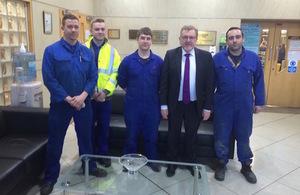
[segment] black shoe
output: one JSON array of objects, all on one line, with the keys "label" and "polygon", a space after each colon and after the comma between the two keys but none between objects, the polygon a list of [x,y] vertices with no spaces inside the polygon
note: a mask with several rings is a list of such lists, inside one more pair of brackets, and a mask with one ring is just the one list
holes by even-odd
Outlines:
[{"label": "black shoe", "polygon": [[155,172],[160,172],[161,170],[161,166],[159,164],[155,163],[147,163],[147,167],[148,166]]},{"label": "black shoe", "polygon": [[106,168],[110,167],[111,165],[111,159],[104,158],[102,159],[98,159],[99,164],[105,167]]},{"label": "black shoe", "polygon": [[225,178],[225,174],[226,166],[224,162],[225,161],[221,161],[220,163],[219,161],[214,175],[215,179],[219,181],[223,181]]},{"label": "black shoe", "polygon": [[[186,169],[190,171],[191,174],[194,178],[194,168],[191,166],[186,166]],[[201,174],[199,169],[198,174],[198,179],[202,178],[201,177]]]},{"label": "black shoe", "polygon": [[90,175],[92,175],[98,177],[106,177],[107,175],[107,174],[106,170],[98,168],[93,169],[91,172],[90,170]]},{"label": "black shoe", "polygon": [[240,171],[244,176],[249,183],[255,184],[257,181],[257,179],[255,175],[251,169],[251,168],[250,164],[243,164],[242,167],[241,171]]},{"label": "black shoe", "polygon": [[54,184],[56,183],[50,182],[43,182],[41,185],[40,194],[43,195],[49,195],[53,190]]},{"label": "black shoe", "polygon": [[125,172],[128,172],[128,169],[127,168],[123,166],[123,170],[121,171]]},{"label": "black shoe", "polygon": [[169,177],[171,177],[175,175],[175,171],[177,168],[177,166],[175,165],[168,165],[168,167],[166,171],[166,175]]}]

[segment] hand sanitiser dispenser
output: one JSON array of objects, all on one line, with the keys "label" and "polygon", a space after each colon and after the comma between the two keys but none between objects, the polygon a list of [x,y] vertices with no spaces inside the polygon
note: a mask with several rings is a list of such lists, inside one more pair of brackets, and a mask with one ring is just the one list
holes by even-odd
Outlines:
[{"label": "hand sanitiser dispenser", "polygon": [[38,81],[34,81],[36,77],[36,67],[35,54],[32,52],[27,52],[23,44],[22,43],[20,51],[14,52],[13,56],[14,68],[14,72],[16,83],[11,84],[11,104],[15,106],[41,107],[43,107],[42,82]]}]

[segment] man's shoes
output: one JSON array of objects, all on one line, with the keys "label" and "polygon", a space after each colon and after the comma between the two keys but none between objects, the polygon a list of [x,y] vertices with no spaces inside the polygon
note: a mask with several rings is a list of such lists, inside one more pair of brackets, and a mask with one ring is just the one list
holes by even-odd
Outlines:
[{"label": "man's shoes", "polygon": [[159,164],[155,163],[147,163],[147,167],[148,165],[152,170],[152,171],[156,172],[160,172],[161,170],[161,166]]},{"label": "man's shoes", "polygon": [[106,170],[98,168],[93,169],[91,172],[90,170],[90,175],[92,175],[98,177],[106,177],[107,175],[107,174]]},{"label": "man's shoes", "polygon": [[226,166],[224,162],[225,161],[221,161],[220,163],[219,161],[214,175],[215,179],[219,181],[223,181],[225,178],[225,174]]},{"label": "man's shoes", "polygon": [[168,167],[166,171],[166,175],[169,177],[171,177],[175,175],[175,171],[177,168],[177,166],[175,165],[168,165]]},{"label": "man's shoes", "polygon": [[[186,166],[186,169],[190,171],[191,174],[194,178],[194,168],[191,166]],[[199,169],[198,174],[198,179],[202,178],[201,177],[201,174]]]},{"label": "man's shoes", "polygon": [[53,190],[54,184],[56,184],[52,182],[48,182],[44,181],[41,185],[40,194],[43,195],[49,195]]},{"label": "man's shoes", "polygon": [[128,169],[127,168],[123,166],[123,170],[121,171],[125,172],[128,172]]},{"label": "man's shoes", "polygon": [[245,163],[247,164],[243,164],[242,167],[241,171],[240,171],[244,176],[249,183],[255,184],[257,181],[257,179],[254,173],[251,169],[251,167],[249,163]]},{"label": "man's shoes", "polygon": [[104,158],[102,159],[98,159],[99,164],[105,167],[106,168],[110,167],[111,165],[111,159]]}]

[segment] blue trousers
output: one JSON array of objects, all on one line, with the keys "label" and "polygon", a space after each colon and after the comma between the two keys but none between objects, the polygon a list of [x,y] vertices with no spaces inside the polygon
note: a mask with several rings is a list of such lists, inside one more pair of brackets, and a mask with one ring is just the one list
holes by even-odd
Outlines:
[{"label": "blue trousers", "polygon": [[[86,154],[92,154],[92,149],[90,127],[91,122],[92,118],[92,113],[90,100],[87,98],[85,102],[86,106],[79,111],[78,111],[71,107],[68,103],[64,101],[59,103],[51,103],[49,113],[49,136],[47,145],[46,164],[46,170],[44,178],[44,181],[52,182],[56,182],[59,175],[60,169],[60,164],[59,162],[61,157],[64,141],[65,136],[71,119],[73,117],[75,125],[75,130],[77,135],[79,150],[79,155]],[[90,161],[90,171],[97,167],[96,166],[95,162]]]},{"label": "blue trousers", "polygon": [[[107,155],[108,149],[109,129],[110,120],[111,116],[111,112],[112,108],[111,104],[111,100],[108,100],[104,102],[97,102],[93,100],[92,101],[93,119],[91,128],[92,136],[92,142],[94,153],[94,154],[101,155]],[[97,125],[95,129],[95,123],[97,120]]]},{"label": "blue trousers", "polygon": [[137,152],[137,148],[138,138],[141,132],[143,134],[144,146],[147,158],[156,160],[158,156],[157,151],[158,127],[161,119],[160,112],[158,104],[152,104],[146,101],[142,102],[136,103],[134,107],[133,104],[124,104],[124,116],[126,127],[126,138],[124,150],[124,154],[135,153]]},{"label": "blue trousers", "polygon": [[233,109],[228,109],[224,110],[217,107],[214,111],[215,115],[214,116],[214,134],[215,148],[216,154],[219,159],[223,159],[226,164],[228,163],[228,159],[227,155],[229,151],[228,147],[229,137],[232,131],[233,131],[235,139],[237,142],[237,150],[238,160],[243,164],[247,162],[251,163],[252,161],[253,154],[250,147],[250,137],[252,133],[253,115],[253,109],[241,109],[237,106]]}]

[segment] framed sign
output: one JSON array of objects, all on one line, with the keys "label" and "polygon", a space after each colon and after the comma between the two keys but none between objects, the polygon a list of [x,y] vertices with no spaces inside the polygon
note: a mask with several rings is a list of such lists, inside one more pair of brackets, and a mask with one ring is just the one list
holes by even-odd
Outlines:
[{"label": "framed sign", "polygon": [[198,39],[196,43],[198,45],[205,45],[212,46],[216,45],[216,31],[198,31]]},{"label": "framed sign", "polygon": [[152,31],[153,35],[152,43],[155,44],[167,44],[168,42],[168,31],[164,30],[154,30]]},{"label": "framed sign", "polygon": [[118,29],[108,29],[108,38],[111,39],[120,39],[120,30]]},{"label": "framed sign", "polygon": [[47,34],[51,34],[52,32],[52,14],[48,12],[43,11],[43,21],[44,33]]},{"label": "framed sign", "polygon": [[137,34],[138,30],[136,30],[130,29],[129,32],[129,39],[132,40],[134,39],[135,41]]}]

